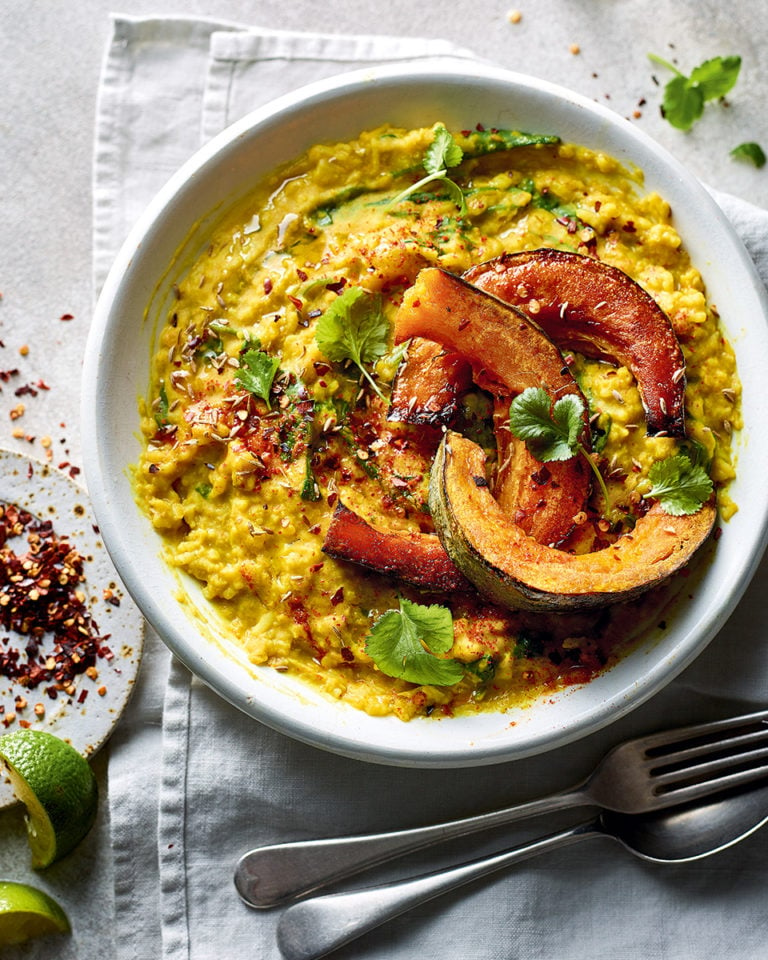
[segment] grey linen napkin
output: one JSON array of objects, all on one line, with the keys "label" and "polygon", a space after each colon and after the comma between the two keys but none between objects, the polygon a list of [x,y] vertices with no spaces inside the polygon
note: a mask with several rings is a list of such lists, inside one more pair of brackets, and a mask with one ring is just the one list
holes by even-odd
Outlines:
[{"label": "grey linen napkin", "polygon": [[[768,681],[766,642],[759,628],[767,569],[763,564],[737,612],[706,652],[663,693],[606,731],[540,758],[467,771],[398,770],[342,759],[292,741],[243,716],[189,675],[148,630],[146,661],[139,690],[111,744],[110,807],[115,858],[116,941],[119,960],[206,960],[210,958],[278,960],[274,936],[278,912],[252,912],[238,900],[231,880],[236,859],[250,847],[264,842],[393,828],[467,814],[562,788],[586,774],[607,747],[629,735],[722,712],[755,709],[765,704]],[[438,958],[596,960],[697,960],[706,955],[748,960],[762,954],[766,937],[764,864],[768,855],[767,831],[707,862],[663,868],[645,864],[603,840],[535,860],[408,914],[338,953],[340,959]],[[418,57],[468,54],[440,41],[378,37],[323,36],[264,30],[204,20],[118,18],[104,64],[96,134],[94,272],[98,290],[118,246],[144,204],[199,143],[260,104],[303,83],[367,63]],[[768,277],[768,213],[720,194],[716,197],[743,237],[765,281]],[[467,857],[552,827],[539,822],[466,846]],[[424,872],[442,861],[423,855],[405,864],[411,872]]]}]

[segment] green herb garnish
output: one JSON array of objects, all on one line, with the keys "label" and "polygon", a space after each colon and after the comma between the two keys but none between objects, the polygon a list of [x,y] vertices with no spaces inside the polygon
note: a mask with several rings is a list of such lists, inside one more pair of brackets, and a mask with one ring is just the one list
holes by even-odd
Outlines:
[{"label": "green herb garnish", "polygon": [[212,332],[206,339],[195,351],[195,357],[209,360],[220,356],[224,349],[222,340],[218,333]]},{"label": "green herb garnish", "polygon": [[305,471],[303,481],[300,490],[300,498],[306,502],[318,502],[321,498],[321,491],[314,475],[312,463],[312,449],[308,446],[305,452]]},{"label": "green herb garnish", "polygon": [[601,426],[596,422],[592,423],[592,444],[594,452],[599,453],[603,452],[607,444],[612,427],[612,418],[606,414],[603,418],[605,425]]},{"label": "green herb garnish", "polygon": [[554,193],[547,189],[543,192],[539,190],[531,178],[527,178],[519,183],[519,189],[531,194],[531,205],[536,208],[550,212],[555,216],[576,217],[576,207],[570,204],[563,204],[562,200]]},{"label": "green herb garnish", "polygon": [[[549,212],[569,233],[587,228],[593,233],[593,229],[579,217],[576,206],[572,204],[566,204],[554,193],[548,189],[540,192],[532,179],[527,178],[519,183],[519,189],[531,194],[531,207]],[[557,238],[553,238],[555,246],[560,246]],[[574,249],[570,245],[567,249]]]},{"label": "green herb garnish", "polygon": [[333,223],[334,214],[341,207],[370,190],[364,183],[352,186],[345,187],[333,196],[321,201],[314,207],[310,208],[307,212],[307,216],[312,218],[320,226],[326,226]]},{"label": "green herb garnish", "polygon": [[160,381],[158,396],[155,405],[155,409],[154,418],[156,423],[159,428],[167,427],[169,424],[168,416],[170,411],[167,393],[164,381]]},{"label": "green herb garnish", "polygon": [[200,494],[204,499],[207,499],[212,491],[213,488],[211,483],[207,482],[203,482],[195,487],[196,492]]},{"label": "green herb garnish", "polygon": [[465,156],[480,156],[504,150],[504,151],[522,147],[540,145],[552,145],[560,143],[561,138],[555,135],[541,134],[534,134],[518,131],[499,129],[480,129],[469,132],[463,139]]},{"label": "green herb garnish", "polygon": [[745,142],[733,148],[730,152],[732,157],[745,160],[754,164],[755,167],[762,168],[766,162],[766,155],[761,146],[755,142]]},{"label": "green herb garnish", "polygon": [[391,365],[396,366],[402,362],[406,355],[411,342],[409,339],[398,344],[393,345],[387,356],[387,360]]},{"label": "green herb garnish", "polygon": [[656,462],[651,467],[648,475],[653,487],[642,496],[657,499],[665,512],[677,516],[696,513],[712,494],[713,484],[705,469],[682,453]]},{"label": "green herb garnish", "polygon": [[690,76],[686,76],[668,61],[654,54],[649,54],[649,58],[654,62],[674,72],[675,76],[665,86],[661,110],[664,117],[672,126],[685,131],[690,130],[694,123],[702,116],[706,102],[724,97],[733,88],[738,78],[742,59],[738,56],[715,57],[706,61],[692,71]]},{"label": "green herb garnish", "polygon": [[487,685],[494,679],[497,667],[497,662],[493,655],[489,654],[485,654],[476,660],[468,663],[465,665],[467,673],[475,677],[480,684]]},{"label": "green herb garnish", "polygon": [[383,312],[380,297],[368,295],[361,287],[348,287],[318,319],[315,336],[318,347],[326,358],[334,362],[353,361],[380,398],[384,400],[383,395],[366,367],[387,353],[389,341],[390,325]]},{"label": "green herb garnish", "polygon": [[450,609],[437,605],[425,606],[400,598],[400,610],[393,609],[386,611],[373,625],[367,638],[365,649],[384,674],[418,684],[451,685],[461,680],[464,674],[464,668],[458,661],[440,658],[437,654],[447,653],[453,644],[453,623]]},{"label": "green herb garnish", "polygon": [[279,365],[279,359],[264,352],[247,342],[240,355],[240,365],[235,374],[235,381],[242,387],[252,394],[263,399],[270,410],[270,396],[272,384]]},{"label": "green herb garnish", "polygon": [[521,658],[535,658],[543,655],[544,651],[544,640],[542,635],[521,631],[516,638],[514,649],[514,656]]},{"label": "green herb garnish", "polygon": [[289,376],[288,382],[282,385],[281,411],[282,415],[278,428],[280,456],[283,461],[289,463],[296,461],[303,456],[304,462],[304,473],[299,490],[301,500],[313,502],[321,499],[321,491],[314,475],[313,464],[315,449],[315,431],[314,426],[316,403],[312,398],[305,384],[299,379]]},{"label": "green herb garnish", "polygon": [[542,387],[532,387],[526,389],[512,401],[510,408],[510,429],[514,436],[525,441],[527,448],[536,459],[543,463],[554,461],[566,461],[579,454],[583,456],[597,479],[606,502],[606,510],[610,510],[610,500],[604,480],[588,451],[579,438],[583,430],[585,407],[581,398],[574,394],[568,394],[558,399],[553,405],[547,392]]},{"label": "green herb garnish", "polygon": [[423,166],[428,174],[396,197],[390,203],[394,205],[417,193],[429,184],[440,182],[448,189],[450,197],[459,209],[463,217],[467,211],[465,199],[461,187],[447,176],[448,170],[459,165],[463,158],[463,151],[444,125],[440,124],[435,127],[433,140],[425,152]]}]

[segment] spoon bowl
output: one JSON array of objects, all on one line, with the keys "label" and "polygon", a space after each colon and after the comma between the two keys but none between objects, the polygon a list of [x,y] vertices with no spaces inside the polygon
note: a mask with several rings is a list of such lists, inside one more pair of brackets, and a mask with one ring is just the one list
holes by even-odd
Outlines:
[{"label": "spoon bowl", "polygon": [[605,811],[598,818],[600,832],[617,840],[630,852],[645,860],[661,863],[676,863],[700,859],[717,853],[741,841],[762,827],[768,820],[768,781],[763,781],[750,788],[722,794],[706,802],[676,807],[645,815],[629,815]]},{"label": "spoon bowl", "polygon": [[448,869],[405,880],[349,892],[313,897],[287,908],[280,919],[277,930],[278,945],[285,960],[317,960],[389,920],[421,904],[470,882],[542,853],[593,837],[610,837],[640,859],[658,863],[678,863],[700,859],[718,853],[751,835],[768,821],[768,783],[767,779],[749,788],[722,794],[706,802],[671,808],[649,814],[632,815],[601,811],[596,818],[512,849]]}]

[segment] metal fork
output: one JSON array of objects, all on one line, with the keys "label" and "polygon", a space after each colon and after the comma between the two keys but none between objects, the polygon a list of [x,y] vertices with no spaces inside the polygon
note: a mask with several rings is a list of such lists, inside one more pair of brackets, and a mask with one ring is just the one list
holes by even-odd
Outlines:
[{"label": "metal fork", "polygon": [[253,849],[239,859],[235,873],[235,885],[240,896],[250,907],[267,908],[290,902],[338,881],[415,850],[536,815],[582,805],[594,805],[620,813],[644,813],[696,800],[752,782],[768,774],[768,710],[738,717],[679,728],[627,741],[611,750],[587,779],[569,790],[479,815],[422,827],[383,833],[274,844]]}]

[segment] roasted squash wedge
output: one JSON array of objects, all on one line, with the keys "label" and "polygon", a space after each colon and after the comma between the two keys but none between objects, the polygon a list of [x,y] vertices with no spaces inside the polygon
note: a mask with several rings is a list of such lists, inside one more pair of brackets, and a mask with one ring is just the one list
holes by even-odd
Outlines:
[{"label": "roasted squash wedge", "polygon": [[[492,491],[500,504],[528,534],[543,543],[555,545],[566,539],[572,531],[574,516],[582,510],[589,477],[585,476],[582,483],[575,485],[569,481],[575,471],[587,471],[582,461],[575,464],[559,461],[544,466],[508,430],[510,398],[495,398],[494,423],[498,454],[498,469],[492,481]],[[399,367],[393,388],[387,419],[431,426],[452,424],[457,416],[460,398],[472,385],[470,364],[456,353],[448,353],[437,343],[416,337],[410,344],[407,358]]]},{"label": "roasted squash wedge", "polygon": [[554,400],[568,393],[582,395],[559,349],[542,329],[519,309],[503,302],[496,296],[481,290],[461,278],[434,266],[420,270],[415,282],[405,293],[403,301],[395,316],[394,329],[395,341],[399,343],[416,336],[435,341],[467,360],[472,368],[474,382],[496,396],[513,397],[532,385],[543,387]]},{"label": "roasted squash wedge", "polygon": [[[506,425],[511,398],[530,386],[543,386],[554,399],[569,393],[578,395],[588,407],[557,346],[524,314],[453,275],[436,268],[424,268],[408,291],[395,319],[395,337],[398,342],[415,336],[419,345],[411,375],[416,401],[407,401],[403,390],[399,404],[410,408],[412,415],[423,406],[425,394],[418,375],[419,360],[446,350],[470,364],[475,382],[495,395],[495,421],[499,469],[492,483],[493,493],[528,534],[545,544],[558,544],[568,537],[574,526],[574,516],[583,509],[590,491],[590,473],[578,459],[545,465],[538,462],[522,443],[515,441]],[[582,442],[590,447],[589,429],[585,418]],[[426,336],[441,345],[424,346]],[[431,382],[427,371],[423,381]]]},{"label": "roasted squash wedge", "polygon": [[439,344],[423,338],[414,338],[409,345],[407,355],[398,368],[392,389],[387,420],[434,426],[449,425],[457,413],[460,399],[472,386],[472,371],[469,362],[454,352],[447,351]]},{"label": "roasted squash wedge", "polygon": [[484,596],[511,609],[574,611],[605,606],[632,599],[666,581],[688,563],[712,532],[716,511],[713,500],[705,504],[696,514],[679,517],[668,515],[655,504],[644,517],[639,518],[633,531],[620,537],[614,544],[591,553],[576,555],[547,547],[530,538],[501,508],[491,495],[486,482],[484,452],[474,442],[449,431],[441,442],[431,473],[429,501],[436,530],[449,556]]},{"label": "roasted squash wedge", "polygon": [[685,437],[684,407],[685,365],[682,351],[670,320],[652,297],[624,272],[592,257],[555,249],[539,249],[515,254],[506,254],[473,267],[463,275],[467,281],[530,313],[556,344],[592,357],[609,360],[627,367],[637,382],[645,412],[648,433]]},{"label": "roasted squash wedge", "polygon": [[332,557],[361,565],[378,573],[393,577],[427,592],[473,592],[473,587],[449,558],[437,535],[422,533],[405,534],[400,532],[378,530],[339,501],[336,505],[323,545],[323,552]]},{"label": "roasted squash wedge", "polygon": [[513,436],[509,429],[509,401],[496,399],[494,417],[498,456],[498,466],[491,485],[493,495],[504,512],[514,520],[524,532],[542,544],[557,546],[567,539],[573,530],[576,516],[584,509],[590,482],[589,469],[582,457],[543,464],[532,455],[524,442]]}]

